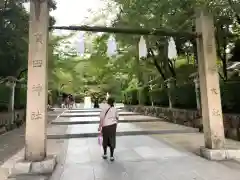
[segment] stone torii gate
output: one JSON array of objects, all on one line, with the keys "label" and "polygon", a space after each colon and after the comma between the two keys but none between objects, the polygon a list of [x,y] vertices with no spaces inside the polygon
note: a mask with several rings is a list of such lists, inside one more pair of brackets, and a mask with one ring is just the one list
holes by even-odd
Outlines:
[{"label": "stone torii gate", "polygon": [[[47,67],[48,63],[47,54],[49,23],[49,15],[48,0],[30,0],[30,6],[29,39],[28,75],[27,106],[26,133],[25,156],[25,160],[29,162],[43,161],[47,158],[46,137],[47,113],[47,98],[48,86]],[[207,13],[203,11],[198,11],[196,21],[196,33],[189,33],[188,35],[193,36],[197,39],[199,75],[201,95],[201,102],[203,123],[204,129],[205,147],[201,149],[202,155],[210,159],[224,159],[231,156],[232,150],[225,150],[224,146],[225,142],[222,111],[219,85],[219,81],[217,65],[216,63],[217,59],[215,43],[213,18]],[[142,30],[139,34],[159,35],[160,32],[163,36],[171,35],[166,31],[159,32],[158,30],[146,31]],[[83,27],[73,29],[69,27],[63,29],[93,31],[100,31],[90,27],[83,26]],[[119,33],[115,28],[103,28],[101,32]],[[129,30],[128,34],[134,34],[134,31]]]}]

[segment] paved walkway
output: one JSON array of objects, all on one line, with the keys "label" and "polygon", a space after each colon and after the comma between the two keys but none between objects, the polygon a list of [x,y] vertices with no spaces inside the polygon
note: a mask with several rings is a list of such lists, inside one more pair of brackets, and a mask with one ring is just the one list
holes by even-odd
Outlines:
[{"label": "paved walkway", "polygon": [[[108,160],[101,160],[102,150],[97,141],[97,125],[99,121],[98,115],[99,111],[95,109],[93,115],[91,110],[83,110],[75,109],[64,113],[58,119],[54,120],[61,112],[63,110],[57,109],[57,111],[49,113],[49,121],[53,120],[52,124],[48,127],[48,135],[49,139],[47,144],[48,150],[48,154],[58,154],[59,162],[50,180],[79,180],[143,180],[239,180],[240,174],[240,165],[238,161],[213,162],[203,159],[197,155],[200,146],[203,145],[203,135],[194,129],[162,121],[161,119],[139,115],[133,113],[125,112],[120,112],[120,122],[118,126],[117,149],[115,155],[117,160],[112,163]],[[3,176],[8,168],[12,166],[13,162],[22,158],[24,151],[19,151],[16,155],[11,156],[16,152],[22,148],[24,139],[24,129],[18,129],[0,137],[0,142],[6,145],[1,146],[0,156],[0,160],[5,161],[0,168],[0,180],[5,180]],[[227,140],[227,145],[233,148],[240,148],[240,142]]]},{"label": "paved walkway", "polygon": [[[0,180],[5,180],[6,178],[7,173],[8,169],[12,166],[17,159],[22,159],[24,156],[24,152],[23,147],[24,149],[25,135],[25,125],[22,126],[22,127],[18,129],[18,128],[8,132],[2,135],[0,135]],[[48,140],[48,153],[51,154],[58,154],[59,150],[62,145],[64,141],[62,140]],[[61,114],[63,110],[53,112],[49,112],[48,117],[48,122],[51,122],[52,120],[56,119],[57,116]]]},{"label": "paved walkway", "polygon": [[1,135],[0,136],[0,165],[1,165],[9,158],[15,154],[24,147],[24,142],[25,138],[24,137],[25,127],[22,126],[21,128],[12,130],[13,131],[6,132],[5,134]]},{"label": "paved walkway", "polygon": [[[22,127],[14,129],[14,130],[7,132],[4,134],[0,135],[0,165],[1,165],[8,159],[19,151],[24,147],[25,135],[25,125],[22,126]],[[62,110],[58,110],[60,111],[50,112],[49,112],[48,116],[48,120],[49,122],[56,118],[57,116],[61,114]]]},{"label": "paved walkway", "polygon": [[[98,112],[91,113],[89,117],[89,111],[82,111],[73,110],[69,112],[66,112],[49,127],[48,132],[49,138],[56,139],[64,139],[59,163],[55,171],[50,180],[65,180],[69,179],[73,180],[77,179],[86,180],[239,180],[240,176],[240,165],[237,163],[233,164],[229,164],[222,162],[211,162],[200,157],[191,152],[186,148],[179,148],[178,144],[166,137],[174,135],[176,137],[180,134],[186,138],[199,133],[194,129],[165,122],[160,119],[122,112],[120,116],[120,121],[117,132],[121,132],[117,138],[116,161],[112,163],[108,160],[101,160],[102,150],[98,143],[96,136],[97,132]],[[238,143],[234,144],[232,140],[230,143],[239,148]],[[151,135],[153,131],[156,135]]]}]

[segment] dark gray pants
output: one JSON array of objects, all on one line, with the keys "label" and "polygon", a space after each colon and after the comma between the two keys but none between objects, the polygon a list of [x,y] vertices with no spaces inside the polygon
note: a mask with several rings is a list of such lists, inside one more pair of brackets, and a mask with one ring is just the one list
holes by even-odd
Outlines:
[{"label": "dark gray pants", "polygon": [[116,132],[117,124],[112,124],[114,125],[105,126],[102,128],[103,144],[102,143],[103,147],[105,147],[109,146],[109,147],[114,149],[116,146]]}]

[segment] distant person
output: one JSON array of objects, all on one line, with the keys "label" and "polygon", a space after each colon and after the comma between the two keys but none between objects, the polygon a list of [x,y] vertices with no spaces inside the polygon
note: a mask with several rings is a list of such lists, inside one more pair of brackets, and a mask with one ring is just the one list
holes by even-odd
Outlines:
[{"label": "distant person", "polygon": [[95,99],[94,102],[94,108],[99,108],[99,103],[98,99]]},{"label": "distant person", "polygon": [[74,100],[73,95],[69,95],[69,108],[72,109],[73,108]]},{"label": "distant person", "polygon": [[65,99],[65,107],[68,108],[69,108],[70,99],[68,95]]},{"label": "distant person", "polygon": [[109,97],[107,101],[107,106],[103,107],[103,108],[100,114],[100,120],[99,129],[98,129],[102,134],[103,138],[103,142],[102,144],[104,153],[102,157],[104,158],[102,159],[107,159],[107,147],[111,148],[110,149],[110,160],[113,161],[114,161],[114,150],[116,146],[116,132],[117,124],[119,117],[117,110],[114,106],[114,99],[110,97]]},{"label": "distant person", "polygon": [[18,129],[19,127],[20,129],[20,127],[22,124],[22,122],[20,118],[19,114],[16,115],[15,123]]}]

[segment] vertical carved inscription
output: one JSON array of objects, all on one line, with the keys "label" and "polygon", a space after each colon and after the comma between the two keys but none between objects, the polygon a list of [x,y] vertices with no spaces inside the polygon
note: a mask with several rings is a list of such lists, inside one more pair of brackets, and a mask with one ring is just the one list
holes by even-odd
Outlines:
[{"label": "vertical carved inscription", "polygon": [[40,96],[43,89],[42,85],[40,84],[36,84],[38,85],[33,85],[32,90],[32,91],[37,93],[38,95],[39,96]]},{"label": "vertical carved inscription", "polygon": [[38,111],[34,112],[36,111],[32,112],[31,113],[31,120],[35,120],[33,121],[37,120],[41,120],[43,118],[43,114],[41,113],[40,113],[39,109]]}]

